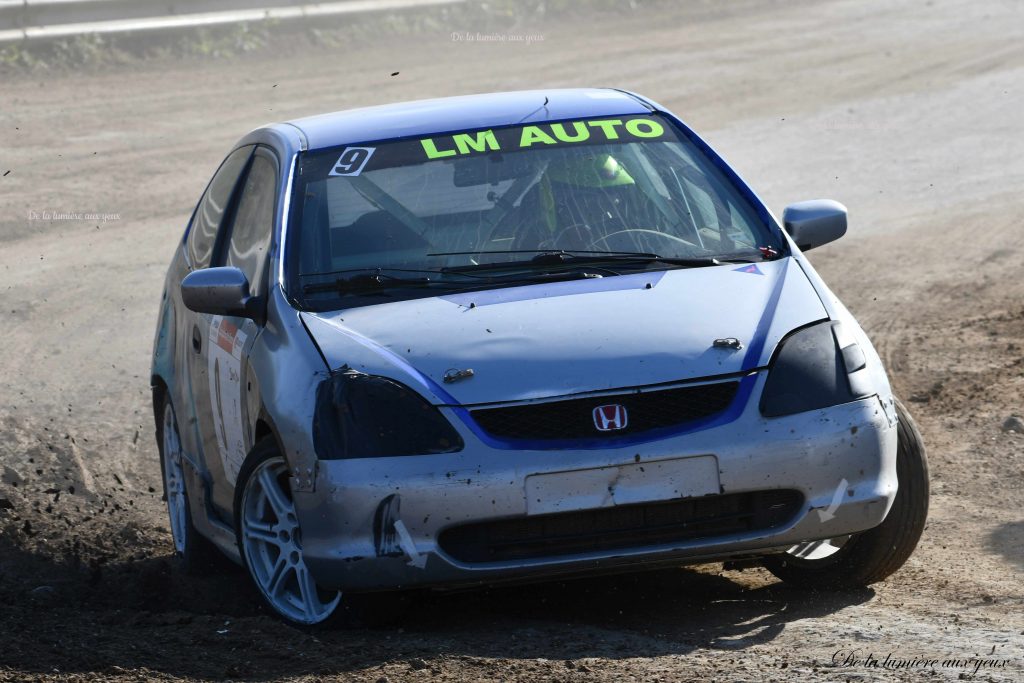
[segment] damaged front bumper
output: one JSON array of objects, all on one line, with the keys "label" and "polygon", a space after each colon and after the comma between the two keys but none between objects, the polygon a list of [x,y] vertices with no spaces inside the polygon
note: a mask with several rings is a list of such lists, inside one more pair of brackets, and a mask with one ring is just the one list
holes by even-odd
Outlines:
[{"label": "damaged front bumper", "polygon": [[640,566],[690,563],[780,551],[802,541],[837,537],[873,528],[883,521],[896,493],[896,421],[891,405],[873,397],[830,408],[781,418],[765,419],[753,401],[734,422],[677,437],[613,449],[566,451],[515,451],[491,449],[467,432],[465,449],[457,453],[414,457],[320,461],[315,491],[295,492],[306,563],[322,587],[353,591],[416,587],[443,587],[535,579],[590,572],[623,571]]}]

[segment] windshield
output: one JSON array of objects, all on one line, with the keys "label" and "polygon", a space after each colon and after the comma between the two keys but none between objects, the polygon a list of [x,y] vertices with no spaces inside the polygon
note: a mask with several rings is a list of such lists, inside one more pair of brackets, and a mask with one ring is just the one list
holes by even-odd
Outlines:
[{"label": "windshield", "polygon": [[290,294],[306,307],[322,310],[340,305],[360,305],[350,298],[431,295],[441,288],[517,284],[576,267],[575,262],[593,264],[615,258],[614,266],[590,269],[580,276],[605,277],[637,268],[674,267],[726,260],[758,260],[780,254],[785,246],[741,192],[699,149],[661,116],[647,115],[526,125],[319,150],[299,155],[291,206],[287,268]]}]

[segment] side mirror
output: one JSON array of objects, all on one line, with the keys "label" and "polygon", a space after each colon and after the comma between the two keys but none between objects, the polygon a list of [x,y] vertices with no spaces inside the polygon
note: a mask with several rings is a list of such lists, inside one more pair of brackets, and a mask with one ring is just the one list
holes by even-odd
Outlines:
[{"label": "side mirror", "polygon": [[245,317],[259,321],[262,317],[262,302],[258,297],[250,296],[248,277],[237,267],[213,267],[193,271],[184,278],[181,284],[181,296],[186,307],[195,312],[217,315]]},{"label": "side mirror", "polygon": [[783,214],[783,222],[786,230],[800,249],[804,251],[835,241],[844,235],[847,229],[847,210],[845,206],[833,200],[820,199],[800,202],[788,205]]}]

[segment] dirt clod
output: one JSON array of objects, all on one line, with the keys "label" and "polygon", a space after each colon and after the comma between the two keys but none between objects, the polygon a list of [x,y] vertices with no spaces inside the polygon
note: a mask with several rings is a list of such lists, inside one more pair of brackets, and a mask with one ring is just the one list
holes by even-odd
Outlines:
[{"label": "dirt clod", "polygon": [[1004,420],[1000,428],[1005,432],[1009,432],[1024,433],[1024,420],[1021,416],[1015,415],[1011,415]]}]

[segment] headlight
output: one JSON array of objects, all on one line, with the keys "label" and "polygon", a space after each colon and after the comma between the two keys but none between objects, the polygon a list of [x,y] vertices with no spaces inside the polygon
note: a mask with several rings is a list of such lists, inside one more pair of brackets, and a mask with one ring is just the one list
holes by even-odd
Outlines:
[{"label": "headlight", "polygon": [[796,331],[782,341],[771,363],[760,406],[762,415],[770,418],[828,407],[856,400],[872,394],[863,350],[838,321],[824,321]]},{"label": "headlight", "polygon": [[317,390],[317,403],[313,426],[313,436],[318,458],[325,459],[367,458],[433,454],[460,451],[464,446],[463,440],[438,409],[413,390],[391,379],[350,371],[342,371],[321,382]]}]

